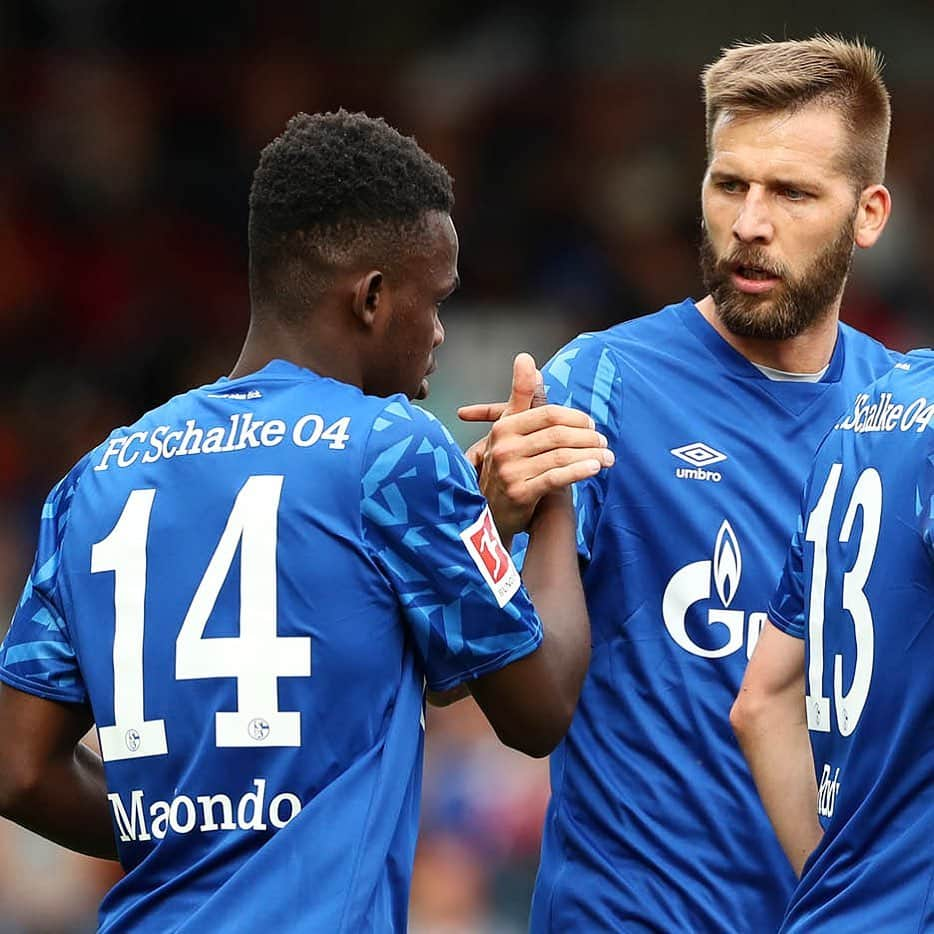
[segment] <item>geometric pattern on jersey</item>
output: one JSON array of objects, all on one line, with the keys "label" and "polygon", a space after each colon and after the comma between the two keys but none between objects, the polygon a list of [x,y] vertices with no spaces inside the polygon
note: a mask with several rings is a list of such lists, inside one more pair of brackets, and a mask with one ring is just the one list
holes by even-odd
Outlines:
[{"label": "geometric pattern on jersey", "polygon": [[[448,430],[431,414],[396,401],[388,405],[374,423],[372,449],[364,465],[361,506],[364,537],[391,580],[412,626],[431,690],[444,690],[502,665],[516,650],[516,635],[525,636],[517,651],[527,651],[541,639],[539,624],[528,634],[526,619],[536,619],[524,592],[503,607],[503,614],[513,622],[491,632],[486,618],[492,593],[467,556],[460,538],[465,516],[478,515],[483,507],[474,470],[462,455]],[[413,413],[419,416],[418,430],[413,432]],[[420,504],[414,515],[411,503]]]},{"label": "geometric pattern on jersey", "polygon": [[[579,549],[593,645],[589,670],[569,732],[550,759],[552,789],[531,916],[531,930],[670,930],[756,932],[777,929],[795,878],[772,830],[728,722],[728,714],[766,613],[798,511],[801,485],[817,445],[858,387],[891,368],[895,358],[878,343],[841,323],[831,363],[819,383],[773,382],[725,342],[689,300],[598,333],[581,335],[557,353],[542,371],[549,400],[588,412],[617,455],[617,466],[575,485]],[[715,463],[689,464],[672,452],[702,446],[724,456]]]},{"label": "geometric pattern on jersey", "polygon": [[77,669],[74,650],[70,641],[56,586],[64,534],[67,525],[70,507],[83,466],[83,461],[52,489],[42,508],[35,560],[14,615],[18,625],[14,634],[8,633],[0,648],[0,668],[11,685],[53,700],[80,703],[86,701],[87,695]]},{"label": "geometric pattern on jersey", "polygon": [[[442,689],[499,668],[533,651],[542,640],[541,625],[524,588],[495,593],[461,536],[486,509],[474,472],[439,421],[401,397],[377,398],[284,361],[274,361],[255,374],[190,390],[115,432],[54,488],[43,510],[35,565],[0,654],[0,679],[22,690],[57,700],[90,703],[108,754],[105,769],[124,877],[105,897],[100,914],[101,931],[149,932],[223,930],[404,931],[418,822],[425,685]],[[124,627],[121,716],[141,719],[117,728],[116,615]],[[134,584],[116,597],[117,577]]]}]

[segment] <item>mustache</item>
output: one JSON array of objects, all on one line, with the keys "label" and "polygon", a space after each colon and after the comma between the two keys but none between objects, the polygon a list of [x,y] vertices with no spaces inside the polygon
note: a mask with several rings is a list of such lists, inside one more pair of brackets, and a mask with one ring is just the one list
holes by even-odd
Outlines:
[{"label": "mustache", "polygon": [[789,273],[783,264],[777,263],[762,250],[755,247],[739,247],[723,258],[717,261],[716,266],[717,272],[729,276],[737,267],[749,267],[759,269],[771,276],[784,279]]}]

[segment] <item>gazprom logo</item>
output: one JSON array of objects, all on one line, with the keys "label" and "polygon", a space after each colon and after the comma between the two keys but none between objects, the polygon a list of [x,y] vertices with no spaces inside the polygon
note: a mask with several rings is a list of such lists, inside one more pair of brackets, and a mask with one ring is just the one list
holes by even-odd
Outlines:
[{"label": "gazprom logo", "polygon": [[[678,569],[669,580],[663,595],[662,614],[665,627],[675,643],[690,654],[710,659],[722,658],[740,651],[745,645],[747,657],[751,655],[767,615],[761,612],[748,613],[731,607],[739,587],[742,573],[742,556],[738,540],[728,520],[723,519],[716,536],[711,559],[692,562]],[[702,624],[703,619],[714,635],[710,640],[704,639],[696,627]],[[698,604],[694,620],[690,633],[688,623],[689,611]],[[707,644],[698,644],[692,634]],[[695,619],[699,609],[701,620]]]},{"label": "gazprom logo", "polygon": [[735,535],[728,521],[724,520],[719,530],[715,544],[713,559],[713,577],[717,592],[723,607],[728,609],[738,588],[742,571],[742,560],[739,545]]},{"label": "gazprom logo", "polygon": [[671,454],[692,466],[690,468],[678,467],[676,471],[676,476],[681,479],[709,480],[718,483],[723,477],[718,471],[707,470],[711,465],[727,460],[727,455],[702,442],[694,442],[671,450]]}]

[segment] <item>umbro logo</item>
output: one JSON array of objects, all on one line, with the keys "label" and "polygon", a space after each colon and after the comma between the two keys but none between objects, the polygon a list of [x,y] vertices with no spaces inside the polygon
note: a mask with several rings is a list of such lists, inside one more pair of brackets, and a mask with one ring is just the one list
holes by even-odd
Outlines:
[{"label": "umbro logo", "polygon": [[694,442],[689,444],[669,450],[671,454],[692,466],[688,468],[680,467],[676,469],[676,477],[683,479],[707,480],[719,483],[723,476],[718,472],[705,469],[712,465],[726,460],[728,456],[702,442]]},{"label": "umbro logo", "polygon": [[722,453],[702,442],[696,442],[670,450],[670,453],[695,467],[708,466],[727,459],[727,455]]}]

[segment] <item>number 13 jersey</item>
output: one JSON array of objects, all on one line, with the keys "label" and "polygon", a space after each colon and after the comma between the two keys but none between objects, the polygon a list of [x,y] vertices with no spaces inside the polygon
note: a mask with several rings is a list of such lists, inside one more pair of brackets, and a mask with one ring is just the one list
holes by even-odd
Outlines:
[{"label": "number 13 jersey", "polygon": [[872,931],[913,932],[934,930],[934,682],[930,674],[934,651],[934,445],[934,352],[918,351],[868,389],[859,392],[819,450],[803,495],[802,514],[779,588],[769,607],[769,618],[786,633],[806,640],[806,712],[818,787],[818,817],[826,833],[807,863],[788,909],[783,930],[801,932]]},{"label": "number 13 jersey", "polygon": [[0,653],[0,679],[23,691],[67,703],[90,703],[98,727],[120,856],[127,873],[100,908],[102,931],[257,931],[261,929],[331,931],[404,930],[418,816],[425,686],[440,692],[531,653],[541,642],[540,623],[495,528],[472,469],[441,424],[401,396],[379,399],[281,360],[256,373],[182,394],[111,437],[84,458],[52,492],[43,509],[36,562]]}]

